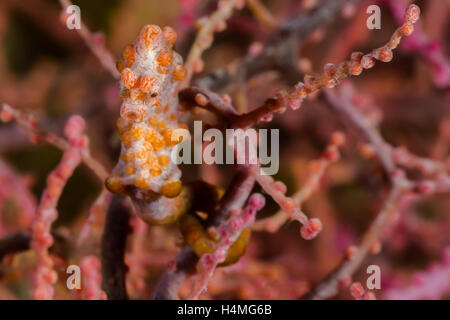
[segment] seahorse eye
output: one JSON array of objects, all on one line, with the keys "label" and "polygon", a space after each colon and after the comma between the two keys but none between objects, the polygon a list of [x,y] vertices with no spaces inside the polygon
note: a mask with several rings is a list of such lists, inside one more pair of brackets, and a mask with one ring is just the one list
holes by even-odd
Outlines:
[{"label": "seahorse eye", "polygon": [[150,96],[153,98],[158,96],[158,93],[157,92],[153,92],[153,94],[152,92]]}]

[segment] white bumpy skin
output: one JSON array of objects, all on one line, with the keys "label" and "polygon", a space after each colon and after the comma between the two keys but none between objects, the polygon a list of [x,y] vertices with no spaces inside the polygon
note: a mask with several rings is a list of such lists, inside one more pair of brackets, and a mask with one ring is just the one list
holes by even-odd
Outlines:
[{"label": "white bumpy skin", "polygon": [[172,222],[174,214],[171,208],[175,203],[179,206],[182,197],[181,172],[171,160],[170,156],[173,150],[181,140],[172,141],[172,135],[175,129],[186,128],[185,124],[178,121],[178,93],[180,81],[184,79],[186,73],[181,56],[172,49],[176,36],[175,31],[169,27],[161,28],[155,25],[146,25],[141,30],[135,42],[124,49],[123,58],[117,64],[117,69],[121,72],[120,91],[120,97],[123,102],[120,111],[120,117],[117,123],[121,144],[121,151],[120,158],[110,177],[106,180],[106,185],[111,192],[129,194],[143,219],[153,223],[165,223]]}]

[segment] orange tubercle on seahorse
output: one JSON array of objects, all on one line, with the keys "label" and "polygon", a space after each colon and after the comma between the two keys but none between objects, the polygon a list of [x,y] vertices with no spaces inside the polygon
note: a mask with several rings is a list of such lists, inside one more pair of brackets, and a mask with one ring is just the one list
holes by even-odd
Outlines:
[{"label": "orange tubercle on seahorse", "polygon": [[[177,118],[178,110],[178,98],[177,94],[180,80],[184,78],[186,73],[181,56],[172,49],[177,33],[170,27],[161,28],[154,25],[146,25],[141,30],[135,42],[125,47],[123,54],[123,59],[118,62],[117,67],[121,73],[120,88],[120,99],[123,100],[117,125],[122,145],[120,157],[111,177],[107,179],[106,185],[112,192],[127,193],[139,208],[146,207],[140,198],[151,198],[157,201],[161,196],[169,198],[177,197],[182,190],[181,173],[176,164],[171,161],[171,154],[180,140],[171,140],[171,134],[182,125]],[[159,217],[148,217],[151,221],[168,220],[161,212]]]}]

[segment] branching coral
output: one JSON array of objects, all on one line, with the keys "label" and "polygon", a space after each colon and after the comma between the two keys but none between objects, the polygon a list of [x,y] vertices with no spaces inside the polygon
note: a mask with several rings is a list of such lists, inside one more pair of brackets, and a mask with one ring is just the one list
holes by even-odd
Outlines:
[{"label": "branching coral", "polygon": [[[112,76],[117,79],[120,75],[115,67],[114,60],[115,60],[111,53],[105,48],[104,40],[104,36],[99,33],[92,34],[86,25],[81,21],[81,28],[77,29],[79,34],[82,38],[85,43],[96,57],[105,69],[109,71]],[[63,9],[61,15],[61,19],[64,23],[67,18],[67,8],[72,5],[71,0],[60,0],[60,3]]]},{"label": "branching coral", "polygon": [[[400,25],[386,44],[368,53],[353,52],[348,61],[325,65],[322,74],[302,76],[305,69],[312,70],[313,63],[297,56],[301,45],[309,39],[313,42],[324,36],[322,29],[338,15],[349,18],[362,0],[324,0],[302,5],[300,12],[283,23],[259,1],[220,0],[204,9],[211,13],[197,21],[198,32],[189,50],[183,51],[188,30],[198,12],[198,1],[183,1],[180,26],[185,26],[179,52],[186,52],[186,64],[173,47],[178,36],[173,28],[151,24],[143,26],[134,42],[126,46],[118,63],[106,48],[102,35],[91,33],[83,22],[78,33],[106,70],[119,82],[120,114],[117,124],[118,140],[109,139],[105,146],[120,148],[116,165],[111,172],[90,154],[83,117],[71,116],[64,127],[65,139],[45,130],[31,114],[3,105],[0,116],[3,122],[14,120],[30,134],[32,141],[49,143],[64,151],[60,163],[49,175],[38,207],[34,208],[33,196],[25,192],[20,207],[23,219],[22,228],[27,228],[32,217],[31,231],[12,234],[0,240],[0,258],[10,263],[6,256],[30,249],[35,253],[37,262],[33,280],[33,299],[51,299],[55,297],[56,272],[54,252],[64,263],[69,261],[55,247],[68,241],[81,252],[68,259],[79,259],[83,278],[83,293],[74,296],[90,299],[120,299],[149,297],[153,299],[210,298],[231,290],[240,290],[240,279],[247,278],[247,293],[241,292],[231,297],[248,297],[263,287],[262,274],[281,286],[289,286],[291,279],[304,279],[304,274],[286,271],[293,263],[301,272],[319,268],[299,254],[291,264],[292,255],[283,265],[267,248],[268,261],[255,262],[261,254],[257,244],[270,247],[277,241],[267,241],[265,237],[292,239],[288,232],[276,232],[283,228],[289,229],[288,221],[300,221],[302,238],[313,240],[326,228],[345,229],[346,225],[327,216],[327,205],[309,207],[307,201],[326,202],[332,191],[328,182],[321,185],[322,180],[370,181],[373,193],[384,199],[381,205],[373,205],[378,213],[362,235],[351,234],[341,247],[347,247],[341,262],[319,282],[321,275],[308,276],[289,291],[293,298],[323,299],[334,297],[343,286],[354,299],[375,300],[375,294],[367,291],[353,278],[367,257],[380,252],[385,240],[384,233],[392,226],[409,200],[447,194],[450,190],[449,164],[445,160],[449,135],[444,132],[435,147],[434,157],[420,156],[380,132],[381,110],[360,102],[370,100],[347,79],[375,66],[377,61],[390,62],[403,37],[411,36],[408,48],[422,56],[435,67],[435,83],[445,88],[448,70],[442,50],[428,50],[431,46],[420,27],[413,33],[421,12],[417,5],[390,4]],[[183,142],[189,142],[188,123],[193,118],[204,119],[208,129],[221,133],[231,129],[244,131],[258,125],[282,126],[291,121],[291,131],[296,134],[307,126],[314,137],[310,148],[323,154],[314,161],[305,152],[304,140],[294,158],[305,161],[300,171],[307,171],[305,183],[289,197],[287,173],[282,171],[277,178],[261,174],[260,158],[253,164],[233,142],[233,153],[247,161],[233,165],[232,174],[220,183],[215,180],[181,182],[181,167],[171,159]],[[214,34],[241,26],[247,11],[233,16],[235,9],[242,9],[246,2],[258,22],[246,21],[247,25],[263,24],[270,35],[251,46],[244,58],[206,76],[196,77],[204,68],[203,52],[213,47]],[[77,222],[77,227],[63,236],[50,229],[58,216],[57,205],[64,187],[76,168],[81,163],[86,164],[105,185],[88,211],[87,219]],[[430,297],[431,286],[445,278],[446,262],[419,280],[419,288],[402,291],[389,290],[387,296]],[[322,122],[305,120],[298,127],[295,111],[311,100],[317,105],[325,105],[332,116]],[[327,260],[322,251],[333,250],[336,240],[331,233],[317,237],[313,246],[298,242],[319,257],[319,263]],[[8,179],[21,190],[26,189],[9,167],[0,163],[0,179]],[[273,204],[279,207],[275,214],[256,220],[256,213],[264,208],[266,200],[274,200],[264,211],[268,211]],[[268,80],[260,87],[267,88],[269,99],[250,97],[249,92]],[[352,139],[356,140],[365,163],[360,159],[349,160]],[[278,71],[275,79],[291,88],[281,90],[264,71]],[[363,174],[363,168],[375,164],[383,176]],[[250,137],[245,148],[249,155],[261,146]],[[225,285],[227,273],[238,274],[236,283]],[[210,166],[207,170],[219,177],[226,168]],[[101,262],[90,250],[101,242]],[[61,0],[63,19],[70,0]],[[0,190],[0,203],[13,192]],[[164,270],[145,269],[152,265],[168,265]],[[95,227],[103,227],[103,238],[91,230]],[[264,194],[251,194],[256,184]],[[437,298],[449,289],[439,287]],[[268,231],[270,235],[262,233],[251,236],[252,231]],[[236,99],[221,91],[225,87]],[[161,232],[160,236],[150,237],[151,232]],[[268,298],[273,290],[264,288]],[[355,135],[342,133],[349,128]],[[131,233],[132,237],[129,247],[126,240]],[[281,251],[285,249],[278,246],[271,251]],[[192,180],[192,172],[183,177]],[[347,43],[344,52],[351,52]],[[222,52],[215,59],[223,60]],[[172,223],[174,227],[158,226]],[[310,290],[309,283],[317,283]]]},{"label": "branching coral", "polygon": [[203,68],[203,62],[201,59],[202,52],[212,45],[213,41],[213,35],[214,31],[223,31],[226,27],[226,21],[232,14],[234,8],[242,8],[245,3],[245,0],[220,0],[218,3],[218,9],[209,16],[205,18],[201,18],[196,22],[199,29],[198,33],[189,53],[186,60],[186,76],[183,80],[183,87],[189,84],[195,71],[196,72],[200,72]]},{"label": "branching coral", "polygon": [[361,283],[357,282],[354,282],[350,287],[350,291],[352,296],[357,300],[376,300],[376,299],[375,295],[371,292],[366,292]]},{"label": "branching coral", "polygon": [[[415,5],[411,5],[406,11],[404,24],[397,29],[387,44],[365,55],[359,52],[353,53],[350,61],[343,62],[337,66],[330,64],[326,65],[322,77],[305,76],[305,83],[300,83],[290,92],[281,92],[274,98],[267,100],[263,106],[243,115],[237,114],[226,99],[217,96],[213,93],[197,88],[187,89],[181,92],[180,97],[186,107],[197,106],[211,110],[220,117],[224,117],[231,127],[240,128],[247,128],[261,120],[271,121],[273,112],[283,113],[287,107],[298,109],[305,98],[309,95],[325,87],[332,88],[339,84],[342,80],[351,75],[359,75],[363,70],[372,68],[377,60],[388,62],[392,60],[393,56],[392,52],[399,44],[402,37],[411,35],[414,29],[413,25],[419,19],[420,9]],[[384,208],[363,241],[363,245],[355,253],[356,258],[352,258],[352,263],[345,266],[334,281],[340,281],[344,276],[349,277],[365,256],[371,247],[378,239],[380,231],[390,222],[402,195],[412,188],[401,172],[397,171],[388,147],[380,137],[372,130],[365,130],[371,126],[361,118],[351,117],[355,124],[364,132],[368,134],[369,142],[373,144],[386,173],[391,180],[394,186]],[[293,220],[298,220],[303,224],[302,231],[302,236],[307,239],[314,238],[322,227],[321,222],[316,219],[309,220],[299,209],[293,200],[284,196],[286,190],[283,185],[275,182],[272,178],[260,175],[258,166],[250,166],[248,172]],[[198,297],[199,293],[204,290],[204,284],[200,286],[191,297]],[[172,272],[176,271],[181,262],[177,261]],[[164,286],[170,286],[167,282],[169,278],[164,281]],[[329,159],[333,160],[334,156],[330,155]],[[337,146],[343,142],[336,142]],[[191,65],[188,70],[192,69]],[[187,250],[184,254],[188,254]]]},{"label": "branching coral", "polygon": [[[192,100],[184,101],[186,103],[197,104],[204,107],[210,104],[215,105],[214,110],[219,114],[225,114],[230,120],[233,127],[247,128],[262,120],[267,121],[271,121],[273,117],[273,112],[282,113],[289,107],[295,110],[299,108],[306,97],[325,87],[329,88],[333,88],[338,85],[341,81],[351,75],[360,75],[364,69],[370,69],[375,65],[375,61],[378,60],[385,62],[390,62],[393,56],[392,52],[399,44],[402,37],[411,35],[414,29],[413,24],[417,22],[420,15],[420,11],[419,7],[415,5],[411,5],[406,11],[404,24],[395,31],[388,44],[375,50],[370,53],[365,55],[359,52],[353,53],[350,61],[343,62],[337,66],[328,63],[324,68],[324,74],[318,77],[309,76],[305,76],[305,81],[298,83],[291,92],[280,92],[276,97],[266,100],[263,106],[257,108],[249,113],[241,115],[236,115],[231,112],[221,111],[231,109],[227,106],[223,108],[223,103],[218,99],[214,100],[219,102],[215,104],[202,93],[200,104],[198,97],[199,93],[194,94],[190,93],[180,96]],[[289,215],[291,219],[298,220],[303,226],[301,230],[302,236],[306,239],[311,239],[315,237],[322,228],[321,223],[318,219],[313,219],[309,220],[306,216],[298,207],[292,199],[286,198],[276,185],[271,177],[260,175],[258,166],[253,166],[250,171],[254,176],[257,181],[270,196],[278,203],[285,213]],[[392,171],[393,167],[390,163],[388,172]]]},{"label": "branching coral", "polygon": [[[22,177],[16,172],[6,163],[0,159],[0,183],[2,187],[0,193],[0,209],[3,207],[6,199],[13,198],[20,211],[19,224],[22,228],[28,228],[35,215],[36,207],[36,202],[28,188],[28,181]],[[3,224],[4,222],[0,220],[0,234],[3,236],[7,230]]]},{"label": "branching coral", "polygon": [[450,280],[450,247],[444,250],[442,263],[437,263],[430,266],[428,270],[422,272],[418,272],[413,275],[413,280],[410,286],[405,288],[391,288],[384,294],[387,299],[400,300],[434,299],[440,299],[444,296],[449,293],[450,290],[449,286]]},{"label": "branching coral", "polygon": [[387,44],[367,54],[356,52],[352,53],[350,60],[343,62],[336,66],[333,64],[325,64],[323,75],[317,76],[305,75],[304,82],[300,82],[289,92],[280,92],[276,97],[266,100],[263,106],[259,107],[248,113],[237,117],[235,124],[240,127],[248,127],[260,121],[271,121],[274,112],[281,113],[285,112],[288,107],[297,110],[308,96],[324,88],[335,88],[341,81],[350,76],[358,76],[366,69],[374,67],[376,61],[389,62],[393,59],[393,50],[397,48],[403,36],[410,36],[414,30],[413,24],[417,22],[420,15],[420,11],[419,7],[415,5],[411,5],[407,10],[404,17],[404,24],[396,30]]},{"label": "branching coral", "polygon": [[[445,186],[446,183],[438,183],[442,180],[447,181],[448,177],[447,173],[437,177],[431,183],[424,185],[424,181],[413,182],[407,178],[405,172],[398,168],[395,159],[395,149],[388,144],[381,136],[374,126],[370,125],[368,119],[360,112],[355,107],[352,103],[352,91],[344,87],[340,93],[329,91],[325,92],[331,108],[340,114],[343,119],[354,129],[361,133],[361,137],[371,145],[392,185],[390,192],[382,210],[378,214],[376,218],[364,235],[359,246],[351,248],[350,253],[342,262],[329,276],[316,286],[306,297],[310,299],[321,299],[328,298],[336,294],[340,286],[348,286],[352,276],[355,271],[367,254],[376,252],[379,250],[372,250],[374,245],[378,246],[383,230],[393,223],[393,219],[398,212],[398,208],[402,198],[411,192],[416,192],[424,194],[429,194],[442,192],[445,193],[449,191]],[[405,164],[413,165],[418,159],[414,156],[410,155],[410,161],[402,162]],[[441,188],[436,188],[435,183],[441,184]],[[426,188],[429,184],[430,188]]]},{"label": "branching coral", "polygon": [[[25,129],[30,136],[30,139],[34,142],[46,142],[62,150],[66,150],[70,147],[70,143],[65,139],[54,134],[46,131],[40,128],[36,117],[29,113],[24,112],[14,108],[6,104],[3,104],[0,115],[1,116],[0,120],[4,122],[8,122],[14,119],[21,127]],[[85,148],[82,153],[82,160],[97,176],[100,180],[104,181],[108,175],[107,171],[101,163],[91,156],[88,148]]]},{"label": "branching coral", "polygon": [[48,177],[47,186],[42,195],[41,200],[37,209],[36,217],[32,224],[32,238],[30,247],[34,250],[37,256],[37,268],[33,282],[33,297],[36,299],[52,299],[54,295],[53,285],[56,281],[57,276],[53,268],[53,263],[48,251],[53,242],[53,238],[50,232],[51,225],[56,220],[57,216],[56,206],[65,184],[72,174],[76,167],[80,164],[82,151],[87,146],[87,138],[83,133],[85,126],[84,120],[78,116],[73,116],[68,121],[65,127],[65,133],[69,142],[69,147],[64,153],[60,163]]},{"label": "branching coral", "polygon": [[[333,135],[330,143],[323,155],[318,159],[312,162],[310,166],[310,174],[307,180],[301,189],[294,194],[291,198],[294,200],[295,206],[300,208],[302,205],[319,186],[319,183],[329,165],[339,159],[339,152],[337,148],[341,146],[344,143],[345,139],[344,135],[340,132],[335,132]],[[276,232],[289,220],[289,216],[285,212],[280,210],[280,211],[268,218],[258,220],[253,227],[254,230],[265,230],[269,232]],[[286,191],[284,186],[283,194]]]},{"label": "branching coral", "polygon": [[405,178],[403,172],[399,171],[393,175],[394,185],[386,201],[382,210],[378,213],[377,217],[365,234],[359,247],[353,249],[351,254],[347,256],[339,266],[323,281],[307,295],[307,299],[325,299],[336,295],[340,286],[347,286],[351,280],[352,275],[362,262],[371,249],[374,243],[378,242],[381,231],[385,229],[392,221],[397,212],[401,197],[409,190],[410,186],[408,182]]},{"label": "branching coral", "polygon": [[84,292],[85,294],[85,299],[90,300],[105,300],[107,295],[103,292],[100,287],[101,283],[100,264],[99,259],[95,256],[86,256],[81,260],[80,265],[81,270],[85,277],[84,284],[85,288]]},{"label": "branching coral", "polygon": [[[419,25],[417,30],[404,44],[404,48],[409,51],[416,52],[428,63],[430,64],[433,70],[433,80],[438,87],[448,90],[450,87],[450,64],[447,57],[445,56],[444,49],[441,43],[429,40],[424,33],[421,25]],[[403,0],[399,1],[393,1],[391,0],[387,2],[397,20],[401,21],[403,12],[407,6],[407,2]]]},{"label": "branching coral", "polygon": [[218,230],[219,242],[214,248],[213,253],[204,254],[199,260],[199,267],[201,271],[199,275],[199,280],[195,282],[195,287],[188,298],[197,299],[203,291],[207,290],[208,283],[213,274],[216,267],[225,261],[231,247],[236,241],[245,229],[251,227],[255,220],[256,213],[264,207],[265,203],[264,197],[258,194],[254,194],[249,199],[248,206],[243,211],[243,212],[234,217],[231,217],[229,222],[223,226]]}]

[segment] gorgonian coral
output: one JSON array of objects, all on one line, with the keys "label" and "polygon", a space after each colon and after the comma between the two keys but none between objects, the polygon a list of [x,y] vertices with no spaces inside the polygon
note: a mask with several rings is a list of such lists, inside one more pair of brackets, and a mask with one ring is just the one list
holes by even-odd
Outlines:
[{"label": "gorgonian coral", "polygon": [[[299,15],[284,22],[259,0],[219,0],[200,6],[200,1],[183,1],[179,26],[192,26],[197,14],[207,14],[195,23],[198,31],[188,49],[189,30],[179,30],[183,37],[178,51],[186,54],[185,64],[174,48],[177,35],[174,29],[151,24],[143,26],[134,42],[126,46],[116,66],[102,34],[90,32],[82,22],[78,33],[109,74],[119,82],[118,98],[112,94],[117,89],[111,84],[104,94],[111,107],[107,119],[118,119],[115,127],[106,129],[112,141],[101,146],[119,151],[117,156],[103,155],[104,166],[90,154],[84,128],[92,112],[70,117],[65,126],[65,139],[44,129],[47,119],[40,121],[29,113],[4,105],[0,115],[3,122],[14,120],[27,131],[32,142],[47,142],[63,151],[62,160],[48,176],[37,208],[30,193],[22,196],[20,227],[30,230],[11,234],[0,240],[0,258],[30,248],[36,265],[31,283],[33,298],[40,299],[67,296],[89,299],[143,298],[166,299],[211,297],[266,298],[287,297],[317,299],[331,298],[343,287],[346,295],[358,299],[373,299],[381,294],[367,291],[354,275],[368,256],[378,254],[386,246],[384,234],[416,200],[450,192],[450,177],[445,159],[449,138],[447,120],[443,119],[441,134],[433,155],[428,158],[416,155],[391,137],[393,133],[379,131],[383,112],[361,88],[352,85],[350,78],[374,67],[377,61],[391,62],[402,38],[413,34],[421,12],[417,4],[392,6],[399,25],[385,45],[367,53],[353,52],[353,47],[370,33],[366,30],[350,40],[344,38],[359,28],[366,17],[361,13],[337,39],[338,54],[324,57],[323,72],[312,73],[314,61],[297,57],[302,43],[309,39],[314,45],[325,36],[323,26],[339,15],[346,20],[357,14],[355,6],[363,0],[329,0],[301,2]],[[288,127],[298,135],[298,127],[308,127],[308,132],[283,159],[296,171],[306,173],[299,189],[291,193],[294,182],[284,168],[277,176],[262,175],[263,157],[252,163],[247,159],[262,143],[250,137],[243,149],[228,140],[222,149],[229,148],[232,155],[246,160],[226,167],[206,166],[188,168],[182,184],[181,170],[173,159],[185,137],[191,118],[203,120],[207,129],[221,134],[230,130],[251,130],[258,125]],[[50,230],[59,216],[57,208],[65,186],[75,169],[83,162],[104,185],[85,216],[71,230]],[[214,33],[230,28],[223,35],[227,40],[237,27],[240,45],[247,37],[252,38],[247,56],[207,75],[209,61],[222,62],[229,54],[213,47]],[[330,186],[338,180],[354,183],[367,182],[375,199],[361,211],[354,196],[342,211],[340,200],[330,200],[336,191]],[[436,285],[448,275],[448,261],[419,278],[418,286],[402,291],[388,291],[387,296],[429,296],[435,286],[441,297],[449,288]],[[432,64],[439,75],[434,81],[443,87],[448,75],[443,52],[430,50],[430,40],[417,34],[408,47]],[[68,293],[61,289],[60,267],[78,259],[83,278],[83,292]],[[21,197],[13,195],[15,186],[22,192],[26,187],[7,166],[0,165],[0,178],[5,184],[9,178],[15,182],[0,191],[0,208],[7,208],[7,200],[21,201]],[[328,107],[332,114],[323,121],[305,121],[299,125],[296,110],[310,102]],[[285,247],[293,246],[295,234],[288,231],[290,220],[299,222],[302,239],[314,240],[314,246],[300,245],[312,251],[307,260],[297,248],[286,255]],[[372,206],[378,213],[361,236],[348,227],[350,218],[342,223],[333,214],[354,210],[358,225],[369,219]],[[350,160],[352,137],[346,128],[356,131],[357,149],[364,159]],[[77,252],[68,249],[62,254],[57,247],[72,242]],[[0,233],[5,234],[12,229],[0,218]],[[362,88],[371,87],[367,79],[378,75],[370,73],[360,82]],[[315,161],[306,155],[309,147],[320,155]],[[273,72],[285,89],[273,84]],[[69,0],[60,0],[65,10],[72,5]],[[211,57],[202,59],[203,52],[211,48]],[[279,207],[274,215],[266,215],[274,206]],[[234,13],[246,4],[250,10]],[[211,150],[205,141],[200,151]],[[255,21],[243,17],[253,13]],[[307,148],[308,134],[314,137]],[[100,258],[94,246],[100,244]],[[364,174],[369,165],[376,169]],[[5,264],[15,265],[8,256]],[[259,88],[258,97],[253,97],[255,88]],[[328,275],[312,286],[322,276],[321,271]],[[68,19],[68,12],[64,11],[61,18]]]}]

